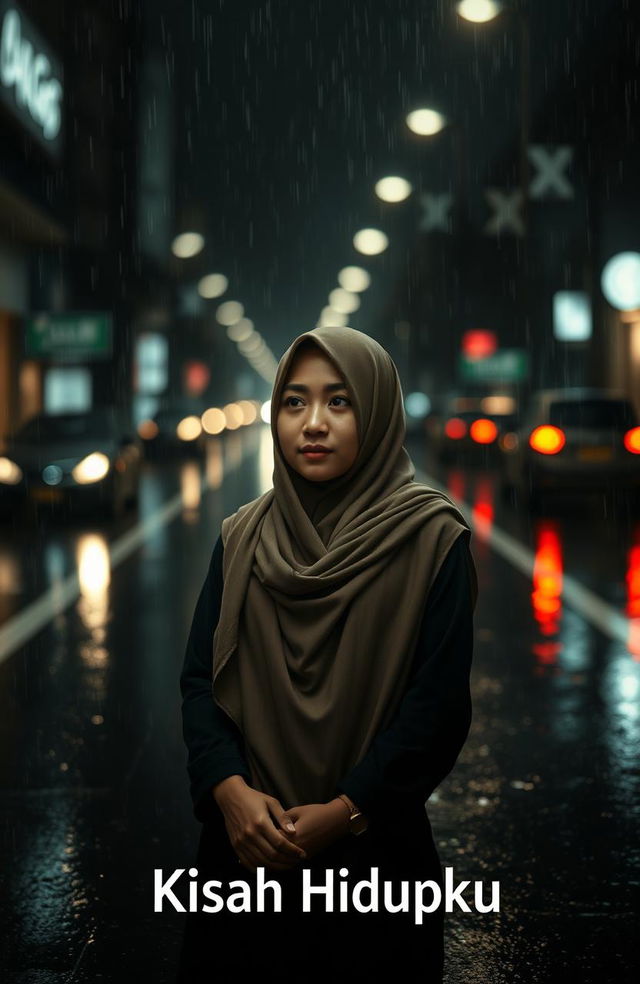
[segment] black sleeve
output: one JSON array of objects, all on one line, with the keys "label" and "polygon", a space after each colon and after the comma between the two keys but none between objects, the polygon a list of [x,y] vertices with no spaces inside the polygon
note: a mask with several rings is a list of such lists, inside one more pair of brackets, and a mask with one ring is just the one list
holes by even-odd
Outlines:
[{"label": "black sleeve", "polygon": [[472,714],[469,682],[473,647],[473,612],[471,563],[467,534],[460,534],[445,559],[430,592],[423,617],[407,690],[390,725],[376,736],[364,757],[336,787],[336,793],[345,792],[371,821],[395,812],[404,805],[423,804],[452,769],[469,732]]},{"label": "black sleeve", "polygon": [[188,751],[188,771],[191,782],[191,794],[196,818],[203,822],[218,808],[211,794],[212,787],[229,776],[240,773],[250,785],[251,779],[250,771],[244,756],[242,734],[233,721],[214,701],[212,695],[212,647],[213,635],[219,619],[223,586],[222,566],[223,550],[222,540],[219,536],[213,551],[207,576],[197,602],[186,649],[181,677],[183,735]]}]

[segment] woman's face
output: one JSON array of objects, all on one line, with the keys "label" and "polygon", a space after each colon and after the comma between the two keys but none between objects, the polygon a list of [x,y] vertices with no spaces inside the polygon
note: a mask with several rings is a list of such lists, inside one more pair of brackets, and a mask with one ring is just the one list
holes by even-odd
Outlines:
[{"label": "woman's face", "polygon": [[[282,390],[280,405],[277,409],[277,436],[285,460],[299,474],[312,481],[326,481],[340,476],[350,468],[358,454],[357,422],[346,382],[329,359],[316,346],[296,352]],[[303,449],[309,445],[322,445],[329,452],[315,455],[305,454]]]}]

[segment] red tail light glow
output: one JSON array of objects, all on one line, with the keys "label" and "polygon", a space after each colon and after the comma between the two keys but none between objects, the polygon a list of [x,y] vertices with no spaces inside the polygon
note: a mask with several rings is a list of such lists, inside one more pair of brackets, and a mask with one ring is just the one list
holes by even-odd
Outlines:
[{"label": "red tail light glow", "polygon": [[544,454],[556,454],[563,448],[566,442],[565,434],[560,428],[550,425],[541,425],[534,429],[529,438],[529,443],[532,449]]},{"label": "red tail light glow", "polygon": [[467,427],[465,421],[458,417],[454,417],[447,420],[444,429],[445,435],[449,438],[454,440],[462,438],[466,435]]},{"label": "red tail light glow", "polygon": [[489,444],[496,440],[498,433],[497,425],[492,420],[485,418],[478,418],[471,424],[469,432],[472,439],[476,442],[482,444]]},{"label": "red tail light glow", "polygon": [[624,446],[630,453],[640,454],[640,425],[627,431],[624,436]]}]

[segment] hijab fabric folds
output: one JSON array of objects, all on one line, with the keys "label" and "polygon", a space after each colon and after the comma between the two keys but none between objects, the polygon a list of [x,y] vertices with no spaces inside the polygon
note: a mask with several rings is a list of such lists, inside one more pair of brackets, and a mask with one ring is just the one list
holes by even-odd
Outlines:
[{"label": "hijab fabric folds", "polygon": [[[377,732],[389,724],[405,691],[427,597],[445,557],[458,536],[471,534],[464,517],[444,493],[414,481],[415,470],[406,449],[402,390],[395,364],[382,346],[367,335],[351,328],[323,327],[298,335],[279,362],[272,394],[271,426],[274,449],[273,488],[222,521],[224,587],[219,621],[213,638],[213,697],[243,732],[253,787],[278,798],[284,808],[332,799],[338,782],[363,758]],[[292,469],[280,451],[276,428],[282,390],[299,344],[311,339],[334,364],[347,384],[357,423],[360,450],[347,473],[327,482],[310,482]]]}]

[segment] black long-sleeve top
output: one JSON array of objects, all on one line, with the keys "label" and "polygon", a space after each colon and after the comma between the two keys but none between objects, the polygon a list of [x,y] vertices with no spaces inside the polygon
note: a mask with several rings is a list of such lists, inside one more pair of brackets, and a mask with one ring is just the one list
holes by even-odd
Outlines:
[{"label": "black long-sleeve top", "polygon": [[[423,804],[451,770],[466,739],[471,721],[471,702],[469,684],[473,645],[473,609],[468,538],[461,534],[450,550],[429,592],[405,694],[389,726],[376,735],[364,757],[338,784],[333,794],[346,793],[370,821],[408,805]],[[220,613],[223,584],[223,544],[219,536],[195,610],[181,674],[183,733],[188,752],[188,769],[195,817],[203,823],[217,807],[211,788],[228,776],[239,774],[251,785],[251,776],[245,755],[243,736],[235,723],[212,699],[212,638]]]}]

